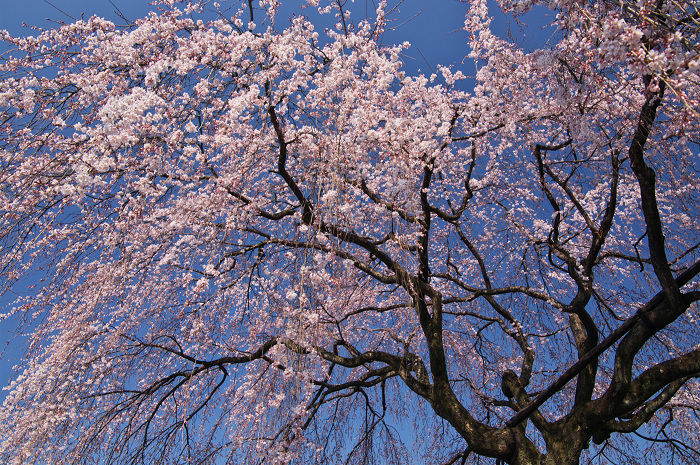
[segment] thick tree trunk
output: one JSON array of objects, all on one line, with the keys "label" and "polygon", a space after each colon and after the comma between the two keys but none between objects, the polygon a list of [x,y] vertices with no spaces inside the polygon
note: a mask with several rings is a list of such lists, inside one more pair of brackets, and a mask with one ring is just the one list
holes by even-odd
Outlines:
[{"label": "thick tree trunk", "polygon": [[547,440],[546,451],[538,451],[532,442],[519,435],[518,446],[515,454],[508,463],[512,465],[578,465],[582,451],[588,447],[588,435],[584,432],[580,426],[571,422],[564,422],[564,423],[556,425],[556,429],[549,436]]}]

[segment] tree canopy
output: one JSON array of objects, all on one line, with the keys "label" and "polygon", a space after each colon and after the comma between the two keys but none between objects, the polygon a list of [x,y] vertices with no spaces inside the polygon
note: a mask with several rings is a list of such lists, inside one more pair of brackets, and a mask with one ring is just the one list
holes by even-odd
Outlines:
[{"label": "tree canopy", "polygon": [[[0,411],[0,460],[6,463],[217,463],[488,463],[488,458],[511,464],[637,463],[640,458],[677,463],[700,463],[700,322],[698,274],[700,218],[700,13],[690,0],[501,0],[499,6],[482,0],[464,2],[464,60],[425,75],[406,73],[402,60],[410,44],[385,44],[382,35],[399,11],[381,0],[364,20],[344,1],[308,0],[287,18],[277,2],[181,3],[170,0],[145,18],[119,25],[96,16],[40,32],[34,37],[1,36],[9,48],[0,61],[0,292],[15,299],[3,316],[17,320],[28,347]],[[518,18],[534,6],[551,9],[553,35],[533,51],[492,32],[489,8],[499,7]],[[508,421],[609,335],[612,348],[594,353],[576,376],[517,425]],[[328,19],[328,27],[312,24],[310,12]]]}]

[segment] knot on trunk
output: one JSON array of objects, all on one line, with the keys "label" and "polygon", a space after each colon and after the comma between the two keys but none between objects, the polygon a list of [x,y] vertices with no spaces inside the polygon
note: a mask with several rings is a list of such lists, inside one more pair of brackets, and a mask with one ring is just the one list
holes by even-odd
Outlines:
[{"label": "knot on trunk", "polygon": [[501,388],[504,395],[508,398],[516,398],[522,389],[518,378],[514,371],[510,370],[506,370],[502,375]]}]

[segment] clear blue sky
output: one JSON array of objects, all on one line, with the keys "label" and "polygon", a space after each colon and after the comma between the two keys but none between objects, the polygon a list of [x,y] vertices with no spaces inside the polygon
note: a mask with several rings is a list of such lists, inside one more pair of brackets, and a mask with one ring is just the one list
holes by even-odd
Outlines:
[{"label": "clear blue sky", "polygon": [[[431,64],[459,60],[466,53],[465,34],[460,32],[448,33],[463,27],[465,4],[455,0],[441,0],[430,2],[415,0],[405,0],[400,7],[400,15],[395,13],[396,25],[409,21],[397,29],[401,41],[409,40],[417,46],[426,57],[430,57]],[[14,35],[30,35],[34,33],[29,29],[22,27],[23,22],[31,26],[48,27],[55,26],[57,21],[72,22],[71,17],[78,19],[82,16],[88,18],[93,15],[102,16],[118,24],[122,22],[115,13],[115,8],[108,0],[10,0],[0,0],[0,29],[6,29]],[[127,18],[132,19],[142,16],[152,9],[147,0],[111,0]],[[349,4],[348,9],[353,12],[352,18],[358,19],[365,14],[366,7],[373,11],[373,1],[355,0],[354,4]],[[283,5],[300,4],[301,0],[289,0]],[[227,0],[219,0],[224,5]],[[416,58],[421,59],[417,51]]]},{"label": "clear blue sky", "polygon": [[[456,0],[439,0],[428,2],[420,0],[404,0],[393,17],[397,20],[389,26],[398,26],[396,31],[385,35],[386,42],[400,43],[407,40],[413,45],[407,53],[406,64],[411,70],[420,69],[425,74],[430,74],[432,68],[439,64],[458,64],[468,52],[465,33],[459,30],[463,25],[467,4]],[[24,24],[45,28],[56,26],[58,21],[73,22],[72,18],[89,17],[95,15],[102,16],[119,24],[123,22],[115,12],[115,5],[128,18],[133,20],[146,14],[153,8],[148,0],[112,0],[113,5],[107,0],[0,0],[0,29],[5,29],[14,35],[33,35],[37,32],[21,25]],[[555,17],[553,13],[540,9],[529,15],[526,20],[530,27],[527,33],[536,38],[525,44],[527,48],[533,48],[547,38],[547,31],[542,31],[541,26]],[[521,35],[520,26],[498,14],[494,1],[490,12],[496,19],[492,25],[498,35],[505,36],[509,31],[517,36]],[[347,6],[353,12],[352,19],[360,19],[368,9],[371,13],[375,0],[355,0]],[[301,4],[301,0],[282,0],[283,5]],[[218,0],[224,5],[227,0]]]}]

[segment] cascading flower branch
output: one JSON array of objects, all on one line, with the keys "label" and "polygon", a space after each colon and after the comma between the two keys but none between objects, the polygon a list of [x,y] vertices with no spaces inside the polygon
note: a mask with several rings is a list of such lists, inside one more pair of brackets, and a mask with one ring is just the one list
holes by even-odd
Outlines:
[{"label": "cascading flower branch", "polygon": [[[409,74],[401,61],[410,44],[388,45],[380,41],[396,8],[382,0],[368,19],[358,21],[344,2],[308,1],[287,19],[288,4],[271,1],[221,4],[160,2],[157,12],[122,27],[96,16],[20,39],[1,34],[9,49],[0,60],[0,268],[5,318],[15,319],[29,343],[0,411],[0,460],[9,463],[458,463],[489,457],[510,464],[620,463],[637,459],[697,464],[700,360],[697,265],[700,240],[699,11],[690,1],[502,1],[501,9],[522,19],[531,8],[550,8],[556,34],[533,52],[492,32],[489,3],[479,0],[465,3],[465,56],[477,65],[474,75],[460,62],[428,76]],[[630,326],[613,346],[577,372],[578,376],[516,426],[506,422],[630,317]],[[415,446],[406,440],[408,427],[416,430]],[[660,290],[661,298],[634,314]]]}]

